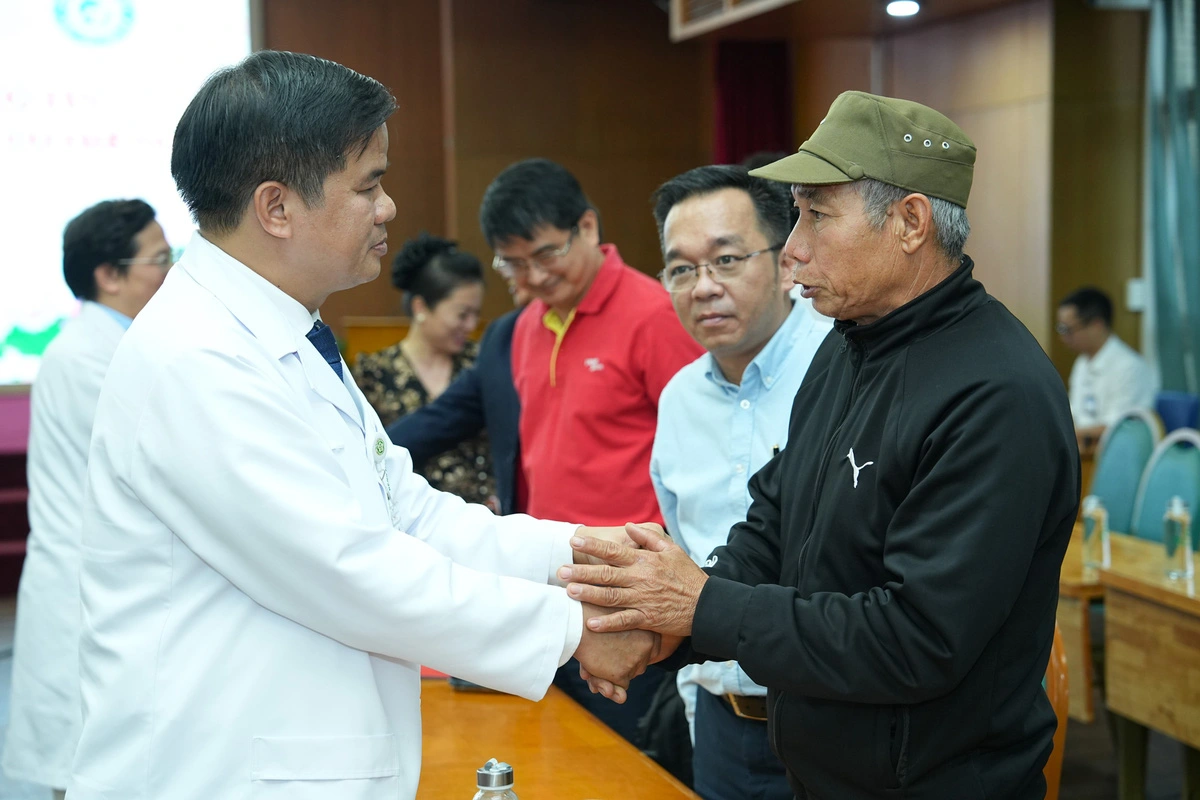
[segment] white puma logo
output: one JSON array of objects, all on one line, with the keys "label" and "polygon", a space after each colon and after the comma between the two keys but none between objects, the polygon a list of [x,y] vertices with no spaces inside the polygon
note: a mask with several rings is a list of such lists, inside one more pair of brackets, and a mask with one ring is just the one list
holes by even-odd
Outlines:
[{"label": "white puma logo", "polygon": [[851,447],[848,453],[847,457],[850,461],[853,471],[853,488],[857,489],[859,477],[859,473],[866,467],[874,464],[874,461],[869,461],[861,465],[856,464],[853,448]]}]

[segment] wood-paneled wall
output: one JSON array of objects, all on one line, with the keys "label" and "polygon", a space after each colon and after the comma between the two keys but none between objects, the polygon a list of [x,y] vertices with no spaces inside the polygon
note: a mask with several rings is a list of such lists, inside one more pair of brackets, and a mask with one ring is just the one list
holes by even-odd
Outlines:
[{"label": "wood-paneled wall", "polygon": [[[1126,281],[1142,274],[1142,154],[1147,18],[1145,12],[1091,11],[1078,2],[1060,0],[1055,4],[1053,184],[1051,246],[1052,260],[1050,316],[1055,313],[1058,300],[1074,289],[1091,283],[1106,291],[1114,299],[1114,331],[1136,350],[1141,344],[1141,315],[1128,311],[1125,302]],[[1049,351],[1061,373],[1068,374],[1074,356],[1056,336]]]},{"label": "wood-paneled wall", "polygon": [[1114,296],[1116,333],[1136,348],[1140,342],[1140,318],[1124,308],[1125,281],[1141,274],[1141,174],[1146,14],[1089,9],[1081,0],[1028,0],[893,36],[807,40],[803,30],[795,34],[795,66],[801,87],[795,116],[800,140],[816,126],[839,91],[861,89],[917,100],[947,113],[974,139],[979,151],[969,212],[973,230],[967,249],[977,262],[977,276],[1033,331],[1065,378],[1074,357],[1052,331],[1057,301],[1083,284],[1096,284]]},{"label": "wood-paneled wall", "polygon": [[[478,229],[478,206],[484,190],[499,171],[516,160],[537,156],[555,159],[573,171],[601,213],[606,239],[617,243],[628,262],[653,273],[662,267],[648,196],[658,184],[681,171],[708,162],[711,156],[711,54],[704,43],[670,44],[666,15],[646,0],[571,2],[556,0],[358,0],[347,4],[320,0],[264,0],[264,43],[268,48],[296,50],[330,58],[380,80],[396,94],[400,109],[389,124],[391,168],[384,185],[398,205],[397,219],[388,227],[392,253],[422,229],[457,238],[487,264],[492,256]],[[345,315],[396,314],[399,302],[385,271],[376,282],[331,297],[323,313],[336,328]],[[512,307],[499,277],[490,274],[483,318],[493,318]]]},{"label": "wood-paneled wall", "polygon": [[1032,0],[892,36],[820,40],[796,46],[796,74],[806,76],[796,109],[797,130],[803,140],[823,117],[833,99],[842,91],[862,90],[911,99],[942,111],[965,130],[979,148],[968,212],[973,230],[966,249],[976,262],[976,276],[1024,322],[1045,346],[1049,344],[1051,327],[1045,313],[1049,299],[1049,274],[1052,10],[1050,0]]},{"label": "wood-paneled wall", "polygon": [[1046,310],[1050,302],[1051,92],[1053,30],[1051,1],[1033,0],[895,37],[891,42],[885,93],[920,101],[947,114],[975,141],[978,151],[968,215],[973,227],[967,250],[976,262],[975,276],[1027,326],[1045,348],[1052,339],[1052,329]]},{"label": "wood-paneled wall", "polygon": [[[685,169],[708,163],[711,156],[711,68],[708,45],[692,42],[674,45],[667,40],[667,16],[645,0],[605,0],[601,2],[562,2],[558,0],[453,0],[456,231],[465,246],[489,260],[492,252],[479,232],[478,207],[487,185],[505,166],[528,157],[548,157],[570,169],[601,214],[605,240],[616,243],[627,262],[651,274],[661,269],[661,257],[649,199],[656,186]],[[493,275],[485,303],[485,316],[495,316],[512,306],[498,279]]]},{"label": "wood-paneled wall", "polygon": [[[425,229],[437,233],[445,229],[445,193],[442,154],[442,96],[438,5],[430,0],[357,0],[339,4],[324,0],[265,0],[263,10],[264,44],[265,48],[303,52],[334,60],[384,83],[396,97],[400,108],[389,122],[391,168],[383,184],[397,205],[397,219],[387,227],[392,255],[403,241]],[[386,315],[400,313],[400,297],[390,282],[390,255],[378,280],[331,296],[323,308],[323,317],[340,332],[342,317],[349,315]]]}]

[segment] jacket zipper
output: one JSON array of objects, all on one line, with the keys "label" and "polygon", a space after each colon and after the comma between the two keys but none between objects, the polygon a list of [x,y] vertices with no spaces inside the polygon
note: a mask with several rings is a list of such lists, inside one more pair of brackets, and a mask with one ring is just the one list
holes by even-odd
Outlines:
[{"label": "jacket zipper", "polygon": [[[828,459],[859,389],[862,372],[862,364],[866,357],[865,347],[848,340],[852,349],[857,353],[857,358],[854,362],[854,375],[849,395],[843,407],[836,427],[823,452],[821,460],[822,468],[818,475],[808,528],[809,533],[797,557],[797,573],[808,545],[815,522],[818,503],[828,469]],[[770,717],[771,721],[769,732],[770,743],[777,754],[780,752],[780,736],[782,729],[780,713],[784,694],[781,690],[775,699]]]},{"label": "jacket zipper", "polygon": [[821,471],[818,473],[813,502],[810,509],[810,518],[808,526],[808,535],[797,557],[797,567],[798,571],[811,538],[812,531],[815,525],[819,502],[829,467],[829,459],[860,387],[862,372],[862,365],[866,356],[865,348],[851,340],[847,340],[851,349],[857,354],[857,358],[852,357],[854,368],[854,375],[850,392],[842,410],[836,427],[822,454],[821,461]]}]

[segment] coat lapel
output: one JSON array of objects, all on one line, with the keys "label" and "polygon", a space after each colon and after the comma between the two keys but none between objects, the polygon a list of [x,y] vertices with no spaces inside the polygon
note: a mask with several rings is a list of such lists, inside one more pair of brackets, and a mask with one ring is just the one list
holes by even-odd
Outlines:
[{"label": "coat lapel", "polygon": [[273,357],[281,360],[294,353],[298,357],[310,389],[316,394],[337,408],[362,432],[364,424],[347,387],[306,337],[305,332],[296,332],[284,315],[253,281],[248,268],[196,233],[177,267],[184,270],[201,285],[208,289],[267,350]]}]

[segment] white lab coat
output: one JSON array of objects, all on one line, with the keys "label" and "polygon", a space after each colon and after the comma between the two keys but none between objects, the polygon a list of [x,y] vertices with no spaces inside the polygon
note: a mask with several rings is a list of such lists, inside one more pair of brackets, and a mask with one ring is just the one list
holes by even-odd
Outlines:
[{"label": "white lab coat", "polygon": [[340,381],[304,335],[314,319],[297,303],[197,234],[159,292],[136,319],[113,360],[96,415],[83,525],[81,585],[83,628],[80,649],[84,723],[68,793],[71,800],[238,800],[250,798],[400,800],[415,797],[420,765],[420,663],[530,699],[538,699],[579,641],[583,612],[551,579],[557,566],[569,562],[571,525],[500,516],[433,489],[413,471],[407,451],[390,445],[377,416],[351,381]]},{"label": "white lab coat", "polygon": [[79,618],[79,537],[88,448],[97,400],[110,361],[125,330],[121,323],[97,303],[84,302],[78,316],[68,322],[48,348],[32,391],[30,436],[27,463],[30,530],[18,594],[9,725],[1,765],[10,778],[65,789],[80,725],[78,654]]}]

